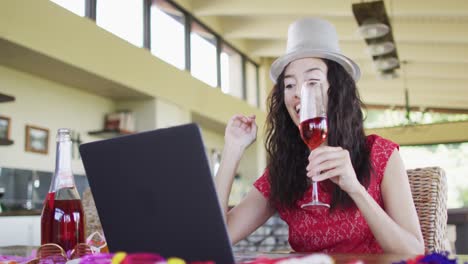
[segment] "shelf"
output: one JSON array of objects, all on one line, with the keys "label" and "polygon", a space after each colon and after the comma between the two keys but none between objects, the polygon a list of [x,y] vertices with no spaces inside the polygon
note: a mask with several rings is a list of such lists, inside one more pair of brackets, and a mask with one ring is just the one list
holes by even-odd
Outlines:
[{"label": "shelf", "polygon": [[5,102],[10,102],[15,100],[15,97],[11,96],[1,93],[0,94],[0,103]]},{"label": "shelf", "polygon": [[118,130],[109,130],[103,129],[105,130],[93,131],[88,132],[89,135],[95,136],[103,138],[110,138],[118,136],[133,134],[134,132]]},{"label": "shelf", "polygon": [[8,145],[12,145],[14,142],[14,141],[7,139],[0,139],[0,145],[4,145],[4,146]]}]

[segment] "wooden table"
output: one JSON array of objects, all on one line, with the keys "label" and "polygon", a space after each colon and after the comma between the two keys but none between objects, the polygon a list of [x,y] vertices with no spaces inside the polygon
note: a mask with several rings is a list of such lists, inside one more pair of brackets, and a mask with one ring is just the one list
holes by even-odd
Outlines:
[{"label": "wooden table", "polygon": [[[361,260],[367,264],[393,263],[414,258],[415,256],[411,255],[397,254],[375,254],[371,255],[361,254],[337,254],[332,256],[335,260],[337,264],[342,263],[349,263],[355,260]],[[463,263],[468,261],[468,256],[457,256],[458,259],[458,263]]]},{"label": "wooden table", "polygon": [[[360,263],[371,264],[383,264],[399,262],[406,260],[412,259],[416,257],[415,255],[401,254],[331,254],[330,256],[334,259],[336,264],[341,264],[356,263],[356,261],[363,261]],[[236,254],[236,259],[240,256],[246,255],[246,257],[251,256],[263,256],[269,258],[284,258],[292,256],[297,257],[304,256],[308,254],[296,253],[246,253],[244,254]],[[468,255],[457,255],[458,263],[462,264],[468,261]],[[454,256],[450,257],[453,258]]]},{"label": "wooden table", "polygon": [[[398,262],[412,258],[416,257],[412,255],[396,254],[376,254],[372,255],[368,254],[332,254],[331,256],[335,261],[336,264],[340,264],[353,263],[358,260],[360,260],[366,264],[382,264]],[[32,250],[38,248],[34,246],[8,246],[6,247],[0,247],[0,255],[9,255],[26,256],[30,256]],[[284,258],[293,256],[298,257],[304,256],[307,254],[280,252],[274,253],[241,253],[235,254],[237,260],[237,257],[253,257],[264,256],[270,258]],[[468,262],[468,255],[457,255],[458,263],[463,263]]]},{"label": "wooden table", "polygon": [[[356,261],[363,261],[360,263],[371,264],[382,264],[400,262],[406,260],[412,259],[416,257],[415,255],[401,254],[331,254],[331,256],[335,261],[336,264],[341,264],[356,263]],[[299,257],[307,255],[302,253],[294,253],[282,252],[280,253],[240,253],[236,254],[236,259],[243,256],[247,257],[252,256],[263,256],[269,258],[284,258],[292,256]],[[468,255],[457,255],[458,263],[462,264],[466,262],[468,263]],[[450,257],[453,258],[454,256]]]}]

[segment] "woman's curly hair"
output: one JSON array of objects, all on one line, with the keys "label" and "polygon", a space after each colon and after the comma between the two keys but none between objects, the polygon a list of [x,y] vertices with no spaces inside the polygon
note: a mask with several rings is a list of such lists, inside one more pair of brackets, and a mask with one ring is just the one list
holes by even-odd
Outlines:
[{"label": "woman's curly hair", "polygon": [[[306,172],[309,150],[300,137],[299,130],[287,111],[284,101],[284,71],[278,78],[277,83],[269,95],[268,106],[269,112],[267,117],[266,138],[266,147],[268,158],[269,181],[271,188],[269,200],[273,203],[288,208],[294,207],[297,200],[302,198],[308,187]],[[327,78],[329,83],[327,112],[328,132],[327,142],[329,146],[339,146],[349,151],[350,157],[358,179],[363,186],[368,187],[372,169],[363,126],[363,116],[361,107],[365,107],[360,99],[355,82],[342,66],[335,62],[323,59],[328,68]],[[353,204],[349,195],[335,185],[332,200],[331,208],[344,208]]]}]

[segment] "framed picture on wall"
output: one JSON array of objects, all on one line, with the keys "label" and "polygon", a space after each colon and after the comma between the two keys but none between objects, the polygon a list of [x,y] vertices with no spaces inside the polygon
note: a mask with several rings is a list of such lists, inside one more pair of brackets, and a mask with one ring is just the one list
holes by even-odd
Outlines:
[{"label": "framed picture on wall", "polygon": [[5,116],[1,116],[0,114],[0,139],[3,139],[8,140],[10,135],[10,118]]},{"label": "framed picture on wall", "polygon": [[25,151],[46,154],[48,153],[49,137],[49,131],[48,129],[30,125],[26,125]]}]

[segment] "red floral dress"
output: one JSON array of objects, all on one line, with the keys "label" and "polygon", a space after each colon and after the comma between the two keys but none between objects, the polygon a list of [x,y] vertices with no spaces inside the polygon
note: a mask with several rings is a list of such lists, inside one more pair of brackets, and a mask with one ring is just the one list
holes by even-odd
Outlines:
[{"label": "red floral dress", "polygon": [[[348,253],[382,253],[383,251],[373,235],[363,216],[356,206],[353,206],[348,209],[331,211],[321,209],[313,211],[309,211],[301,209],[301,205],[310,201],[311,197],[312,188],[310,187],[301,199],[297,201],[296,206],[291,209],[284,209],[277,207],[279,215],[289,226],[289,242],[294,251],[303,252]],[[383,209],[384,206],[380,187],[388,159],[395,149],[399,147],[397,144],[376,135],[371,135],[367,137],[367,144],[370,149],[371,160],[374,170],[368,190],[369,193]],[[253,184],[267,199],[269,197],[270,189],[270,185],[268,181],[268,170]],[[330,204],[332,195],[329,181],[319,183],[319,197],[320,201]]]}]

